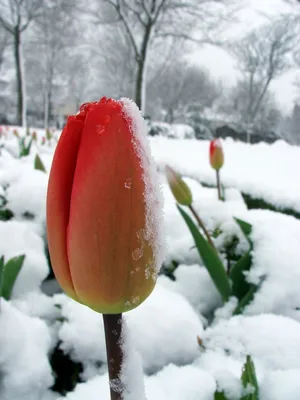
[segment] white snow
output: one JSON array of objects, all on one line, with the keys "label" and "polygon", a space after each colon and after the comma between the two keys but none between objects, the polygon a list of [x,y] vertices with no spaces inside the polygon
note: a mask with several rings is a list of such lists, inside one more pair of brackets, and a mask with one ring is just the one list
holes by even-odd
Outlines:
[{"label": "white snow", "polygon": [[11,220],[6,222],[0,221],[0,237],[3,238],[0,242],[0,255],[4,255],[6,262],[11,258],[25,254],[25,259],[23,265],[15,282],[12,293],[12,298],[22,296],[38,288],[49,273],[49,269],[45,254],[44,243],[41,237],[37,233],[37,227],[31,223],[15,221]]},{"label": "white snow", "polygon": [[[146,224],[145,231],[143,234],[146,240],[150,242],[154,249],[155,265],[156,270],[158,273],[164,258],[164,242],[163,219],[162,211],[163,203],[160,184],[157,169],[150,151],[150,147],[147,135],[147,127],[145,122],[141,115],[141,113],[136,104],[131,100],[123,97],[120,101],[122,105],[122,110],[126,119],[132,130],[132,142],[140,161],[143,171],[143,178],[145,185],[145,191],[144,195],[146,206]],[[152,278],[156,279],[156,276]]]},{"label": "white snow", "polygon": [[[225,164],[221,171],[221,179],[225,186],[225,202],[218,201],[216,188],[206,188],[199,183],[215,184],[215,171],[209,166],[209,141],[151,138],[151,149],[160,170],[164,203],[165,240],[167,245],[165,267],[175,261],[179,264],[174,271],[174,281],[165,276],[159,276],[155,290],[142,305],[126,314],[127,335],[124,343],[127,363],[122,373],[130,388],[124,400],[144,399],[144,389],[147,400],[212,400],[216,387],[224,389],[230,399],[240,399],[242,391],[240,380],[243,365],[248,354],[252,357],[257,373],[261,400],[299,400],[300,348],[300,220],[288,215],[266,210],[248,210],[240,192],[263,199],[274,206],[300,211],[300,187],[297,182],[300,163],[300,148],[283,143],[250,145],[228,139],[223,141]],[[48,296],[41,292],[41,285],[49,273],[45,252],[45,200],[48,175],[33,169],[34,156],[38,152],[49,172],[56,140],[41,146],[42,130],[37,131],[38,141],[33,144],[31,155],[20,159],[12,157],[18,154],[17,141],[10,128],[0,140],[9,150],[1,149],[0,162],[0,194],[7,198],[7,207],[13,211],[15,217],[9,221],[0,221],[0,254],[7,259],[22,254],[26,255],[24,265],[17,279],[10,303],[0,299],[0,398],[4,400],[81,400],[98,398],[109,400],[109,390],[102,316],[68,298],[63,294]],[[250,247],[233,217],[241,218],[252,225],[252,267],[246,279],[257,284],[263,277],[263,282],[251,302],[240,316],[231,316],[237,301],[233,296],[224,306],[196,249],[191,235],[177,210],[175,201],[162,173],[167,163],[180,173],[192,190],[194,206],[210,232],[219,231],[219,236],[213,239],[219,252],[234,237],[238,238],[237,254],[243,255]],[[50,390],[54,380],[48,355],[58,345],[71,359],[83,364],[82,383],[77,384],[74,390],[64,396]],[[34,220],[28,219],[28,214],[34,214]]]},{"label": "white snow", "polygon": [[53,385],[53,378],[52,373],[48,359],[48,354],[51,342],[49,331],[46,325],[41,319],[31,318],[21,313],[4,300],[0,298],[0,303],[1,307],[0,312],[0,369],[1,373],[0,390],[0,396],[1,400],[40,400],[45,391]]},{"label": "white snow", "polygon": [[[235,142],[230,138],[223,140],[223,148],[226,161],[220,173],[222,182],[225,186],[237,189],[256,198],[260,198],[279,208],[292,208],[300,213],[300,187],[297,182],[300,165],[300,148],[286,143],[282,141],[278,141],[273,144],[260,143],[252,145],[240,142]],[[184,176],[191,177],[211,185],[216,185],[216,176],[208,161],[209,153],[209,142],[192,140],[169,140],[155,136],[151,141],[151,147],[153,155],[161,170],[168,164]]]},{"label": "white snow", "polygon": [[[126,320],[134,340],[134,344],[142,359],[142,365],[146,373],[153,373],[169,363],[184,364],[192,362],[198,355],[197,335],[201,335],[203,331],[202,323],[194,310],[184,297],[158,283],[152,294],[142,305],[128,313]],[[58,333],[62,349],[76,361],[80,360],[87,366],[97,362],[106,363],[106,352],[102,316],[62,295],[57,295],[54,300],[62,306],[62,315],[65,319]],[[180,331],[179,335],[173,333]]]}]

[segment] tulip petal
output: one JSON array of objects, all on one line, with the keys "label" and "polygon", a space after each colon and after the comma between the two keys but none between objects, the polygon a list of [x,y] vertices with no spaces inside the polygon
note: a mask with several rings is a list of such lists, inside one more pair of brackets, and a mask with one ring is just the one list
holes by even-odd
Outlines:
[{"label": "tulip petal", "polygon": [[67,294],[75,300],[79,301],[74,289],[71,276],[67,254],[67,229],[69,218],[70,201],[74,174],[84,121],[84,115],[70,117],[62,133],[56,149],[49,178],[47,198],[47,232],[50,256],[54,273],[60,285]]},{"label": "tulip petal", "polygon": [[133,144],[129,124],[122,114],[122,105],[115,101],[102,101],[89,111],[85,121],[76,167],[71,198],[70,215],[68,230],[68,256],[72,271],[72,278],[75,290],[81,302],[101,313],[116,313],[135,308],[150,294],[154,286],[152,276],[154,272],[153,252],[145,233],[145,183],[142,178],[143,173],[140,161]]}]

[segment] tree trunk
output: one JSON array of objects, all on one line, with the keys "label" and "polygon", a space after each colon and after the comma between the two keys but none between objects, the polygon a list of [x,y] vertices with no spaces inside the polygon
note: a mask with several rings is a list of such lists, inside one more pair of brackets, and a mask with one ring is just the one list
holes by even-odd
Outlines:
[{"label": "tree trunk", "polygon": [[14,52],[16,72],[17,94],[17,112],[16,121],[17,125],[22,126],[23,114],[23,90],[22,75],[21,52],[21,33],[18,25],[15,27],[14,38]]},{"label": "tree trunk", "polygon": [[144,60],[138,60],[138,65],[136,79],[135,102],[141,111],[144,116],[145,106],[145,101],[144,94],[145,96],[145,91],[144,84],[145,86],[144,79],[144,74],[145,62]]},{"label": "tree trunk", "polygon": [[45,88],[44,101],[44,127],[45,129],[49,128],[49,123],[51,118],[52,110],[52,99],[53,79],[53,64],[51,64],[48,71],[47,72]]},{"label": "tree trunk", "polygon": [[135,101],[141,111],[142,115],[146,114],[145,113],[146,105],[146,69],[147,67],[146,62],[148,46],[151,34],[152,26],[153,22],[150,19],[148,23],[145,30],[140,53],[139,57],[137,60],[137,69],[136,82],[135,97]]}]

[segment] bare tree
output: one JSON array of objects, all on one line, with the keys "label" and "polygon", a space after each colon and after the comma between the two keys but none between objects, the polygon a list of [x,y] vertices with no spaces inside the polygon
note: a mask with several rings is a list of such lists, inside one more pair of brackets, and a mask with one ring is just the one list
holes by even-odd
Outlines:
[{"label": "bare tree", "polygon": [[[64,67],[66,67],[65,56],[67,52],[72,59],[73,49],[76,43],[78,22],[75,24],[76,17],[72,9],[72,3],[68,0],[53,1],[48,0],[40,9],[40,17],[33,23],[29,38],[26,45],[27,60],[25,64],[29,66],[28,71],[28,92],[32,92],[32,98],[37,97],[43,97],[38,99],[39,103],[39,110],[43,106],[43,111],[44,127],[47,128],[53,113],[53,98],[54,90],[60,75],[65,74]],[[38,52],[39,57],[36,56]]]},{"label": "bare tree", "polygon": [[26,125],[26,97],[25,93],[24,70],[22,58],[22,35],[23,33],[37,16],[40,8],[44,0],[1,0],[0,5],[0,23],[5,30],[12,36],[13,40],[15,65],[16,71],[17,93],[17,124],[22,125]]},{"label": "bare tree", "polygon": [[239,83],[240,89],[243,93],[243,100],[245,104],[243,106],[247,125],[252,126],[267,94],[273,80],[279,76],[290,67],[290,62],[289,58],[297,41],[296,26],[293,19],[284,16],[283,18],[275,22],[270,23],[252,32],[239,42],[231,45],[230,49],[237,59],[237,65],[242,75],[241,79]]},{"label": "bare tree", "polygon": [[[146,83],[147,60],[154,42],[166,37],[183,38],[189,40],[194,40],[200,43],[211,41],[207,34],[201,38],[193,36],[194,28],[202,29],[202,33],[207,26],[213,27],[217,26],[216,20],[220,21],[219,14],[221,7],[223,12],[222,4],[223,0],[189,0],[185,1],[171,0],[101,0],[100,4],[98,20],[101,24],[117,24],[127,37],[133,52],[135,64],[135,93],[134,97],[136,102],[143,112],[145,111]],[[204,31],[208,33],[208,28]]]},{"label": "bare tree", "polygon": [[5,30],[1,24],[0,25],[0,71],[4,60],[4,54],[7,47],[9,43],[9,33]]},{"label": "bare tree", "polygon": [[167,123],[182,122],[187,122],[186,117],[192,113],[200,114],[206,107],[211,107],[214,101],[220,95],[217,85],[212,79],[207,71],[196,66],[190,65],[184,60],[177,59],[166,68],[161,74],[157,75],[148,89],[149,105],[150,114],[158,118],[163,118]]}]

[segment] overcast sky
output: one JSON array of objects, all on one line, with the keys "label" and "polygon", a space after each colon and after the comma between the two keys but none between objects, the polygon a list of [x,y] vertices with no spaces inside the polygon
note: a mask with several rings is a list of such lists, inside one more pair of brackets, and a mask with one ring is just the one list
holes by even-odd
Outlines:
[{"label": "overcast sky", "polygon": [[[244,8],[239,11],[238,18],[240,22],[231,27],[234,34],[245,33],[245,27],[252,29],[260,25],[268,18],[273,18],[283,13],[290,12],[291,8],[285,0],[246,0]],[[220,79],[227,85],[233,84],[237,78],[237,71],[235,67],[234,59],[224,50],[207,45],[196,51],[191,55],[191,60],[196,63],[207,68],[216,79]],[[297,91],[293,84],[297,76],[300,76],[300,71],[295,69],[288,72],[274,82],[271,87],[275,94],[277,102],[281,107],[283,112],[287,114],[292,110],[293,104],[297,96]]]}]

